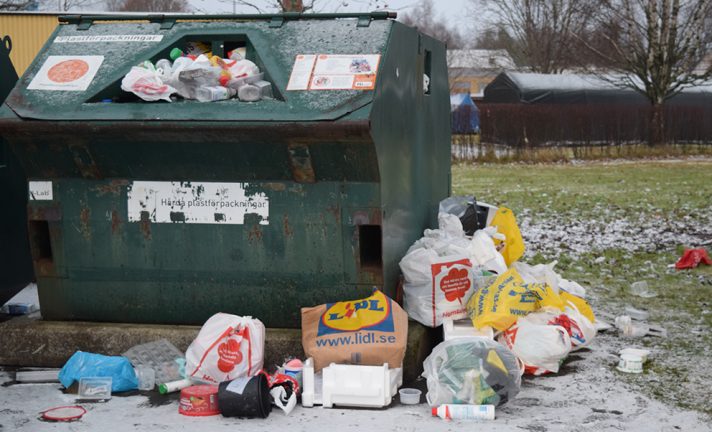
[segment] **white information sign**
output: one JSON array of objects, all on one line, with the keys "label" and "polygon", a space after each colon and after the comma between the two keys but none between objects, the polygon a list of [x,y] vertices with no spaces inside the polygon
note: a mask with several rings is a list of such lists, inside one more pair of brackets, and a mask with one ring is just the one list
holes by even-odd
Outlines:
[{"label": "white information sign", "polygon": [[28,199],[31,201],[40,200],[53,200],[53,187],[51,181],[29,181],[29,195]]},{"label": "white information sign", "polygon": [[330,55],[321,54],[317,55],[297,55],[288,85],[286,90],[374,90],[380,58],[380,54],[366,55]]},{"label": "white information sign", "polygon": [[261,216],[260,225],[269,225],[269,200],[265,193],[261,192],[248,193],[249,183],[187,182],[164,182],[136,181],[128,186],[128,222],[138,222],[147,217],[149,221],[156,223],[232,224],[244,224],[245,214],[255,214]]},{"label": "white information sign", "polygon": [[316,55],[297,55],[290,78],[287,85],[287,90],[306,90],[308,89],[314,64],[316,60]]},{"label": "white information sign", "polygon": [[90,56],[49,56],[40,69],[27,88],[31,90],[52,90],[75,91],[85,91],[92,81],[105,57],[92,55]]}]

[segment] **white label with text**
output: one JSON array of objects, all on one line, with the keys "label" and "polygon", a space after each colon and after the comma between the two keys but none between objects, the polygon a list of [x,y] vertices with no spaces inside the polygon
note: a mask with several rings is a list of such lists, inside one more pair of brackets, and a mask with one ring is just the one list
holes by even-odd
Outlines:
[{"label": "white label with text", "polygon": [[256,191],[250,184],[244,183],[135,181],[128,186],[128,222],[150,221],[156,223],[232,224],[244,224],[246,215],[255,215],[259,225],[269,225],[269,200],[265,193]]}]

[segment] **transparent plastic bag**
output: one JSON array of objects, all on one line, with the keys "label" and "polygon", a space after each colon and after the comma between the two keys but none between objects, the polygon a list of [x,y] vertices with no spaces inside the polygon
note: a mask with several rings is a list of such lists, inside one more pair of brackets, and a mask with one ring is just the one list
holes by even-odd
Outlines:
[{"label": "transparent plastic bag", "polygon": [[484,404],[501,405],[514,398],[520,390],[521,384],[522,366],[513,353],[504,346],[484,337],[461,337],[440,343],[425,360],[423,376],[426,378],[428,391],[426,398],[430,406],[438,406],[442,404]]},{"label": "transparent plastic bag", "polygon": [[164,83],[161,78],[161,73],[157,71],[135,66],[123,78],[121,84],[121,89],[127,92],[130,92],[136,95],[144,101],[152,101],[165,100],[171,103],[170,95],[176,92],[176,89],[169,85]]}]

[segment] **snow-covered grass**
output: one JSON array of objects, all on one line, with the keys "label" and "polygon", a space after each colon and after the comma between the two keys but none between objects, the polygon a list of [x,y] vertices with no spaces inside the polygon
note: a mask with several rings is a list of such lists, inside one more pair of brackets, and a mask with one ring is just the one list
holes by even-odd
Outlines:
[{"label": "snow-covered grass", "polygon": [[[627,346],[647,347],[653,351],[653,357],[642,377],[620,374],[620,382],[649,396],[712,416],[712,379],[708,376],[712,367],[712,303],[712,267],[678,272],[668,267],[677,260],[685,246],[705,246],[712,253],[712,159],[690,161],[653,161],[630,163],[588,163],[576,165],[460,165],[453,167],[453,194],[474,194],[479,200],[511,208],[517,217],[528,248],[524,260],[533,263],[559,260],[558,270],[566,277],[578,281],[587,288],[592,303],[599,316],[610,323],[628,305],[649,310],[651,323],[659,324],[667,330],[668,338],[647,337],[628,341],[614,333],[602,334],[601,341],[612,352]],[[658,297],[643,298],[632,295],[628,287],[635,281],[646,281]]]}]

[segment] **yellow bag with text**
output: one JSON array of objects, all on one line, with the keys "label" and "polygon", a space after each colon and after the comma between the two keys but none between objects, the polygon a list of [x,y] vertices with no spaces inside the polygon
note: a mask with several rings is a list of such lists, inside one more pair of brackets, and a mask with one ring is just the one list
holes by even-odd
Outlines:
[{"label": "yellow bag with text", "polygon": [[512,268],[502,274],[489,286],[479,288],[470,298],[467,304],[468,315],[472,321],[474,326],[479,329],[485,326],[490,326],[497,330],[505,330],[512,326],[519,318],[546,306],[554,307],[560,310],[564,310],[565,304],[561,298],[549,285],[536,283],[526,284],[517,271]]},{"label": "yellow bag with text", "polygon": [[525,248],[524,242],[513,212],[509,209],[504,207],[499,207],[492,220],[490,226],[496,227],[498,232],[505,236],[505,241],[494,239],[495,243],[500,249],[500,244],[504,243],[504,247],[500,251],[508,267],[523,255]]}]

